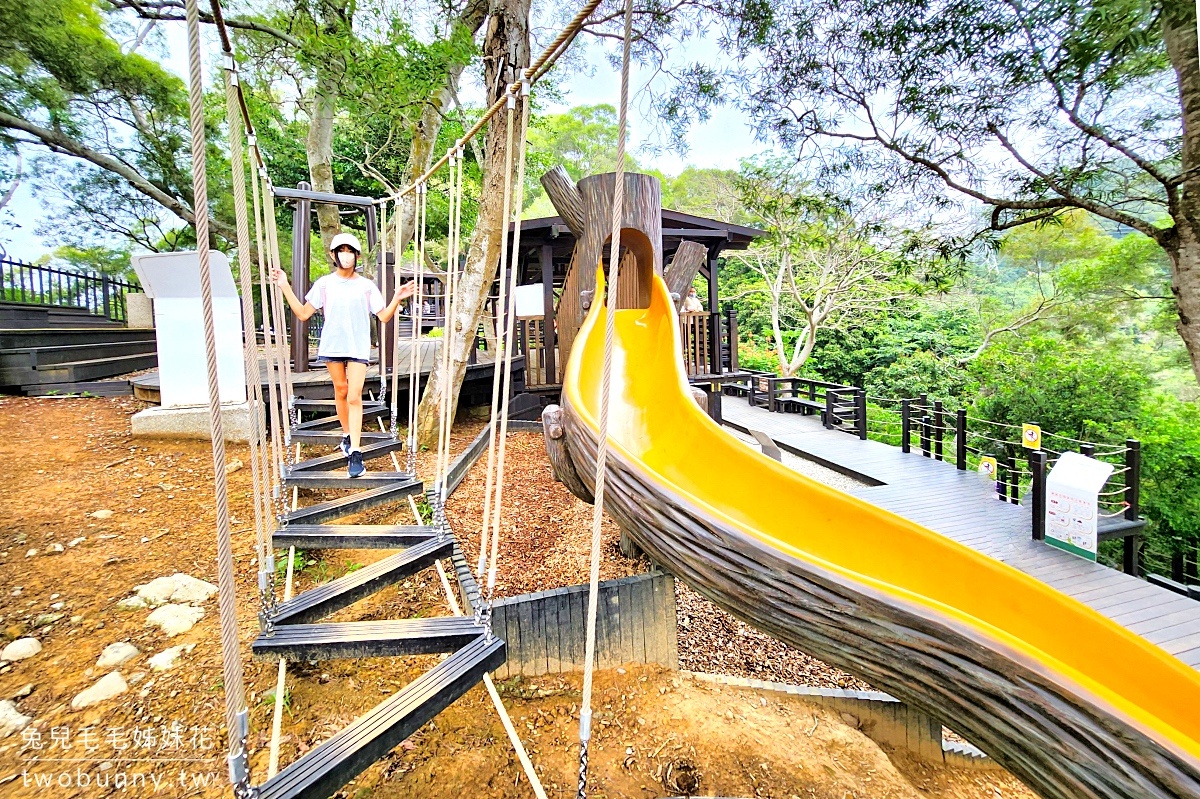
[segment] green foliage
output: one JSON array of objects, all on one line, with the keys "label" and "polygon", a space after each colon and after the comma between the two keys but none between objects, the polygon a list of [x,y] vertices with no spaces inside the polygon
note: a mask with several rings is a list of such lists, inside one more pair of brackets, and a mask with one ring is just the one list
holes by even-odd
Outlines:
[{"label": "green foliage", "polygon": [[39,263],[46,262],[65,271],[87,271],[117,277],[137,283],[137,278],[131,267],[129,247],[117,248],[96,245],[88,247],[78,247],[70,245],[64,245],[57,248],[48,256],[39,259]]},{"label": "green foliage", "polygon": [[1161,537],[1181,537],[1193,547],[1200,545],[1200,405],[1194,402],[1183,402],[1168,394],[1157,393],[1145,403],[1136,422],[1136,435],[1142,443],[1142,487],[1141,510],[1151,523],[1152,532]]},{"label": "green foliage", "polygon": [[1150,389],[1150,381],[1142,365],[1128,353],[1110,349],[1082,350],[1046,336],[1031,337],[1009,350],[992,349],[972,364],[972,372],[980,384],[980,392],[974,404],[974,414],[993,421],[1016,425],[1031,422],[1057,434],[1085,440],[1107,440],[1117,437],[1138,418],[1141,406]]},{"label": "green foliage", "polygon": [[117,42],[106,33],[100,7],[90,0],[40,0],[34,4],[17,0],[0,0],[0,107],[14,115],[39,117],[71,135],[82,135],[89,121],[79,111],[89,105],[75,102],[82,97],[91,97],[112,112],[123,102],[134,102],[145,112],[168,118],[184,114],[186,99],[181,81],[154,61],[137,54],[124,54]]},{"label": "green foliage", "polygon": [[[855,325],[843,329],[827,331],[820,336],[811,363],[812,369],[829,381],[870,388],[869,394],[892,398],[913,397],[925,392],[940,400],[961,396],[972,382],[957,362],[979,345],[979,326],[970,310],[960,305],[937,305],[913,299],[887,310],[864,317]],[[905,385],[912,385],[919,374],[927,377],[931,383],[910,393],[886,387],[889,379],[903,380]]]}]

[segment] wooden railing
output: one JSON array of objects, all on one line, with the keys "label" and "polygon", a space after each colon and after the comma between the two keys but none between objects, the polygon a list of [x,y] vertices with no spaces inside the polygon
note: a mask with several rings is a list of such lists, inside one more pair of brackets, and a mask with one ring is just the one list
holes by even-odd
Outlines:
[{"label": "wooden railing", "polygon": [[718,375],[738,371],[737,350],[737,327],[736,316],[731,310],[725,314],[717,313],[684,313],[679,315],[680,339],[685,368],[689,376],[701,376]]},{"label": "wooden railing", "polygon": [[[738,371],[737,336],[736,316],[731,311],[725,314],[717,313],[680,314],[679,321],[681,349],[687,374],[692,377],[726,374]],[[556,346],[552,362],[546,341],[544,320],[539,318],[517,320],[518,353],[526,356],[526,386],[532,388],[560,385],[565,359]]]},{"label": "wooden railing", "polygon": [[560,385],[561,381],[561,368],[559,359],[555,359],[555,367],[552,374],[549,367],[544,319],[536,318],[532,319],[517,319],[516,326],[518,345],[517,353],[525,355],[525,379],[527,387]]}]

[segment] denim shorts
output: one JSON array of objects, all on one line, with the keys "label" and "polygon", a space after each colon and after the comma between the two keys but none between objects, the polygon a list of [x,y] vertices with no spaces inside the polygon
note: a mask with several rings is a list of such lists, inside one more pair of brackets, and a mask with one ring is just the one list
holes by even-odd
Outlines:
[{"label": "denim shorts", "polygon": [[336,356],[320,356],[319,360],[324,363],[336,363],[345,364],[351,362],[369,365],[369,360],[350,357]]}]

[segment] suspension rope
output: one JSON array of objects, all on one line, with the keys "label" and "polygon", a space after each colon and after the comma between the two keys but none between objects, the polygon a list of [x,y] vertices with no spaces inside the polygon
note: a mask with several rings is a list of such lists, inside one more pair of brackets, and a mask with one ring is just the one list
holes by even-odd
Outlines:
[{"label": "suspension rope", "polygon": [[[414,223],[414,277],[416,289],[411,301],[413,310],[410,314],[412,321],[410,334],[409,403],[407,445],[407,464],[409,472],[416,476],[416,463],[418,394],[420,390],[420,373],[423,366],[423,353],[421,345],[424,305],[424,260],[426,231],[425,227],[427,211],[427,187],[423,182],[418,189]],[[432,376],[434,364],[430,363],[430,372]]]},{"label": "suspension rope", "polygon": [[[497,336],[497,348],[493,355],[493,376],[489,420],[488,453],[485,482],[485,492],[480,530],[480,546],[477,565],[476,580],[483,582],[485,572],[491,532],[492,498],[496,475],[498,421],[497,417],[503,385],[500,364],[499,336]],[[514,128],[515,98],[508,94],[507,123],[503,178],[502,222],[501,252],[499,262],[502,270],[508,266],[508,234],[512,209],[512,164]],[[506,313],[506,282],[503,272],[500,277],[498,299],[496,309],[497,313]],[[511,315],[506,314],[506,324]],[[509,344],[505,340],[505,350]]]},{"label": "suspension rope", "polygon": [[235,111],[237,74],[232,52],[226,51],[224,55],[224,79],[237,242],[238,266],[243,322],[243,351],[251,430],[249,440],[252,480],[252,492],[256,537],[256,556],[258,560],[258,583],[260,603],[260,619],[265,619],[270,614],[273,591],[269,578],[273,570],[273,553],[264,530],[264,517],[268,515],[263,479],[266,447],[265,425],[261,415],[262,394],[250,278],[251,264],[244,166],[243,162],[241,118]]},{"label": "suspension rope", "polygon": [[250,791],[246,745],[248,733],[248,711],[245,704],[243,672],[238,641],[236,598],[227,485],[225,442],[217,370],[211,270],[209,254],[208,194],[207,190],[202,68],[197,0],[185,0],[189,64],[189,112],[194,219],[197,241],[213,461],[216,516],[218,598],[229,773],[236,794],[243,795]]},{"label": "suspension rope", "polygon": [[605,284],[606,297],[604,354],[597,449],[594,479],[594,495],[584,670],[580,717],[580,753],[578,799],[586,799],[587,790],[588,752],[591,731],[593,676],[595,661],[598,590],[608,437],[608,421],[613,349],[619,280],[620,238],[624,213],[625,185],[625,161],[632,19],[632,0],[625,0],[622,60],[615,181],[613,196],[611,237],[608,278]]},{"label": "suspension rope", "polygon": [[[398,306],[392,320],[390,341],[391,353],[391,372],[390,435],[393,440],[397,440],[398,436],[397,420],[398,406],[399,372],[400,358],[399,354],[400,334],[400,310]],[[394,205],[394,216],[395,220],[393,241],[394,289],[398,290],[400,285],[401,265],[400,215],[400,204],[398,200]],[[397,471],[401,470],[397,462]]]},{"label": "suspension rope", "polygon": [[[450,243],[447,284],[447,295],[442,346],[442,363],[439,417],[439,450],[437,476],[437,505],[441,515],[448,489],[446,484],[449,462],[452,405],[448,388],[453,382],[452,340],[457,322],[459,295],[459,263],[461,244],[461,218],[463,183],[463,151],[458,148],[451,166],[452,172]],[[444,527],[444,519],[439,516],[438,523]]]},{"label": "suspension rope", "polygon": [[[510,256],[507,293],[510,307],[506,317],[504,345],[504,388],[499,416],[499,443],[497,461],[497,473],[492,524],[491,547],[491,562],[488,573],[487,588],[488,617],[490,625],[490,616],[497,578],[499,558],[499,540],[502,528],[502,510],[509,411],[512,380],[512,363],[515,350],[515,334],[516,314],[515,299],[520,251],[521,228],[519,221],[523,199],[523,189],[526,159],[525,143],[532,105],[528,82],[523,82],[522,97],[522,108],[514,207],[516,219]],[[507,216],[505,222],[505,240],[509,224]],[[509,119],[510,132],[512,120],[510,112]],[[503,279],[500,291],[504,291]]]},{"label": "suspension rope", "polygon": [[[380,204],[380,232],[379,241],[380,253],[379,274],[378,279],[383,291],[387,290],[388,283],[387,252],[387,202]],[[387,364],[384,356],[387,349],[384,335],[387,324],[380,321],[377,326],[378,330],[379,372],[379,380],[380,386],[378,400],[381,404],[387,401]],[[385,297],[385,302],[389,302],[391,297]]]},{"label": "suspension rope", "polygon": [[284,437],[285,417],[283,391],[283,373],[280,365],[281,351],[279,344],[278,327],[280,321],[275,311],[272,294],[268,288],[267,274],[273,263],[265,221],[265,211],[260,200],[260,187],[270,190],[264,175],[260,175],[257,180],[251,180],[256,218],[256,230],[259,247],[259,293],[263,316],[264,342],[267,349],[267,368],[271,426],[270,435],[274,466],[274,484],[272,488],[272,496],[277,522],[282,524],[286,517],[284,510],[284,472],[285,468]]}]

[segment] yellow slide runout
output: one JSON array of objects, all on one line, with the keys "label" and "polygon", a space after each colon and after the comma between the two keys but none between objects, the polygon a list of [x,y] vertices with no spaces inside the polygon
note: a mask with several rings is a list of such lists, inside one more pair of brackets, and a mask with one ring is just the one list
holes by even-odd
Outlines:
[{"label": "yellow slide runout", "polygon": [[[842,575],[846,580],[910,606],[916,604],[985,640],[1067,683],[1184,759],[1200,763],[1200,673],[1090,608],[1019,571],[908,520],[800,474],[747,447],[712,421],[693,400],[681,359],[677,318],[662,278],[654,276],[649,308],[616,311],[608,421],[609,448],[658,488],[789,557]],[[575,341],[564,377],[563,400],[595,435],[599,427],[605,319],[603,274],[598,274],[594,304]]]}]

